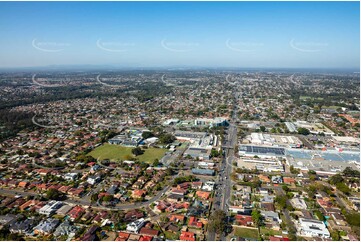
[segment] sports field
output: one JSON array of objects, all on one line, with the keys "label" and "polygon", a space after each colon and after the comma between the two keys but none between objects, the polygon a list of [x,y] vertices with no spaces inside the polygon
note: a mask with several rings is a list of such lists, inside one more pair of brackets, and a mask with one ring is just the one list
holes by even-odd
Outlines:
[{"label": "sports field", "polygon": [[[131,153],[132,147],[124,147],[119,145],[105,144],[103,145],[98,147],[94,150],[87,154],[99,160],[108,159],[113,161],[126,160],[136,156]],[[144,149],[144,154],[140,155],[136,157],[139,161],[152,162],[156,159],[161,159],[164,155],[166,151],[166,149],[154,148],[147,148],[149,149]]]}]

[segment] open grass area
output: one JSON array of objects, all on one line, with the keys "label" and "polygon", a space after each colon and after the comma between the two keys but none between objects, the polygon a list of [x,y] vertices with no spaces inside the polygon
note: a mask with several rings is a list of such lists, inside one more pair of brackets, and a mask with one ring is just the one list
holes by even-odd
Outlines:
[{"label": "open grass area", "polygon": [[171,240],[175,240],[179,239],[179,235],[176,233],[174,233],[167,231],[164,232],[165,234],[166,239]]},{"label": "open grass area", "polygon": [[[105,144],[103,145],[98,147],[92,151],[87,155],[89,155],[97,159],[108,159],[113,161],[124,160],[125,160],[135,156],[131,153],[132,147],[124,147],[119,145]],[[144,149],[144,154],[140,155],[136,157],[139,161],[152,162],[156,159],[161,159],[164,155],[166,151],[166,149],[154,148],[147,148],[149,149]]]},{"label": "open grass area", "polygon": [[255,228],[251,228],[235,227],[234,235],[239,237],[255,240],[259,239],[258,238],[258,230]]},{"label": "open grass area", "polygon": [[270,236],[277,235],[282,235],[282,231],[278,231],[266,228],[260,228],[261,234],[266,235],[272,235]]},{"label": "open grass area", "polygon": [[299,98],[302,100],[308,100],[306,99],[315,100],[323,100],[323,98],[319,97],[315,98],[310,96],[300,96]]}]

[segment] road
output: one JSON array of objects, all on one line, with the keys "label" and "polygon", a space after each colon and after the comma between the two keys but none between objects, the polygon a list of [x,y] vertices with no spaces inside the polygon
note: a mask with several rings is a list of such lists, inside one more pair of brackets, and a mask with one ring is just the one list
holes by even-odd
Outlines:
[{"label": "road", "polygon": [[[237,127],[233,124],[236,118],[237,112],[235,111],[237,107],[234,107],[233,115],[227,130],[227,134],[224,138],[224,142],[222,146],[224,154],[220,167],[217,181],[216,182],[216,190],[213,205],[213,211],[220,209],[224,211],[228,214],[228,205],[227,201],[230,199],[232,186],[231,179],[232,168],[232,164],[235,158],[234,153],[234,149],[237,143]],[[216,233],[214,232],[208,231],[207,238],[208,241],[216,241]],[[222,241],[226,240],[224,233],[219,237]]]}]

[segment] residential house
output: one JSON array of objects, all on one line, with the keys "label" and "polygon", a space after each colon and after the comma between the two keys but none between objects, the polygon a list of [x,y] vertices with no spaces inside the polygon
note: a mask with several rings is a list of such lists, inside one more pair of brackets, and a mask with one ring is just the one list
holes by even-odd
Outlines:
[{"label": "residential house", "polygon": [[183,241],[194,241],[196,240],[195,235],[196,234],[192,232],[182,231],[180,236],[180,240]]},{"label": "residential house", "polygon": [[68,220],[66,220],[58,226],[53,234],[55,237],[66,236],[71,235],[69,234],[73,233],[75,234],[77,230],[78,230],[76,226],[72,225]]},{"label": "residential house", "polygon": [[81,217],[85,211],[85,209],[83,207],[79,206],[75,206],[74,208],[70,210],[68,214],[69,216],[71,221],[74,221]]},{"label": "residential house", "polygon": [[59,224],[61,222],[57,219],[52,218],[48,218],[48,219],[42,221],[35,227],[34,228],[34,232],[35,234],[48,235],[52,233],[56,228]]}]

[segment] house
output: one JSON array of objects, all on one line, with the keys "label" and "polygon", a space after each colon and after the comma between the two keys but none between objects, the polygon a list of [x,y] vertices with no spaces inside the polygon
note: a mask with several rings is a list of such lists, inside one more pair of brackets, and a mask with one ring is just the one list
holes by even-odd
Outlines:
[{"label": "house", "polygon": [[269,240],[272,241],[290,241],[289,238],[278,235],[273,235],[275,236],[269,236]]},{"label": "house", "polygon": [[181,189],[175,188],[173,188],[171,192],[173,194],[181,195],[185,195],[187,191],[188,190],[183,189],[179,188]]},{"label": "house", "polygon": [[275,211],[275,208],[273,203],[267,203],[269,202],[265,203],[263,201],[260,205],[260,207],[262,210],[269,211]]},{"label": "house", "polygon": [[178,214],[171,214],[169,217],[169,221],[172,222],[174,222],[178,223],[178,222],[182,224],[184,223],[185,217],[184,215]]},{"label": "house", "polygon": [[186,190],[190,187],[190,183],[188,182],[184,182],[182,183],[177,185],[177,189],[182,189]]},{"label": "house", "polygon": [[196,194],[196,196],[204,200],[208,200],[209,198],[211,193],[210,192],[202,191],[197,191]]},{"label": "house", "polygon": [[144,217],[144,216],[143,212],[135,209],[133,210],[131,210],[127,212],[124,216],[125,221],[131,221],[139,219]]},{"label": "house", "polygon": [[283,177],[283,181],[285,184],[294,185],[295,183],[295,179],[290,177]]},{"label": "house", "polygon": [[39,213],[44,215],[49,216],[53,215],[61,206],[62,208],[63,203],[59,201],[50,201],[49,203],[42,207],[39,211]]},{"label": "house", "polygon": [[193,227],[196,228],[201,229],[203,225],[203,223],[198,221],[199,220],[195,217],[191,216],[189,220],[188,225],[189,227]]},{"label": "house", "polygon": [[121,232],[119,232],[118,237],[117,236],[116,241],[124,241],[128,240],[128,239],[130,235],[129,233]]},{"label": "house", "polygon": [[35,227],[34,228],[34,233],[37,234],[48,235],[52,233],[56,228],[59,224],[61,222],[57,219],[51,218],[46,219],[48,220],[43,220],[42,222]]},{"label": "house", "polygon": [[73,225],[67,220],[66,220],[58,226],[53,234],[56,237],[63,236],[67,236],[72,233],[76,233],[77,229],[77,227]]},{"label": "house", "polygon": [[259,175],[258,176],[259,180],[262,182],[266,183],[270,183],[271,181],[268,176],[261,174]]},{"label": "house", "polygon": [[81,217],[81,221],[85,221],[84,222],[91,220],[94,216],[94,213],[92,211],[88,211]]},{"label": "house", "polygon": [[330,198],[326,197],[322,197],[324,198],[320,198],[316,199],[317,203],[323,208],[330,208],[334,207],[331,201],[330,202]]},{"label": "house", "polygon": [[280,218],[279,219],[279,214],[277,212],[269,211],[264,211],[262,210],[260,211],[262,216],[264,217],[265,221],[274,222],[278,222],[278,223],[282,222]]},{"label": "house", "polygon": [[146,191],[142,190],[134,190],[132,193],[132,197],[136,199],[140,199],[144,197],[146,193]]},{"label": "house", "polygon": [[19,181],[18,187],[21,188],[25,189],[29,184],[28,182],[24,181],[20,182]]},{"label": "house", "polygon": [[73,207],[67,204],[63,205],[62,207],[56,211],[57,214],[61,216],[64,216],[68,214],[68,213]]},{"label": "house", "polygon": [[9,229],[11,233],[16,233],[23,234],[27,233],[32,232],[33,226],[34,228],[37,223],[35,219],[25,219],[27,220],[19,221],[18,221],[9,225]]},{"label": "house", "polygon": [[73,197],[75,197],[79,198],[83,195],[84,191],[84,189],[82,188],[70,188],[67,192],[67,194]]},{"label": "house", "polygon": [[74,221],[81,217],[85,211],[85,209],[80,206],[75,206],[74,208],[69,211],[68,216],[69,216],[71,221]]},{"label": "house", "polygon": [[330,234],[326,226],[322,221],[311,219],[307,219],[299,218],[298,223],[297,229],[297,233],[299,236],[310,237],[314,238],[315,237],[326,238],[330,238]]},{"label": "house", "polygon": [[139,234],[151,236],[153,237],[158,236],[159,232],[158,230],[148,228],[144,227],[140,229]]},{"label": "house", "polygon": [[67,191],[72,187],[68,186],[61,186],[58,190],[63,193],[67,193]]},{"label": "house", "polygon": [[237,214],[235,217],[236,224],[242,226],[253,226],[254,223],[253,222],[252,216],[247,215],[243,215]]},{"label": "house", "polygon": [[139,240],[140,241],[152,241],[153,237],[153,236],[142,235]]},{"label": "house", "polygon": [[63,178],[68,181],[75,181],[78,177],[79,174],[77,173],[67,173],[63,175]]},{"label": "house", "polygon": [[281,176],[279,175],[275,175],[277,176],[272,176],[271,179],[272,183],[277,184],[283,183],[283,180]]},{"label": "house", "polygon": [[130,234],[129,239],[128,237],[128,241],[139,241],[141,237],[141,235],[135,234]]},{"label": "house", "polygon": [[101,180],[100,176],[90,176],[89,178],[88,176],[87,183],[89,183],[91,185],[95,185],[97,183]]},{"label": "house", "polygon": [[196,190],[201,189],[203,183],[201,182],[192,182],[191,185],[192,190],[193,189],[198,189]]},{"label": "house", "polygon": [[19,182],[16,180],[10,180],[8,183],[8,187],[14,188],[17,187]]},{"label": "house", "polygon": [[97,225],[92,225],[85,233],[80,239],[80,240],[85,241],[95,241],[97,239],[96,232],[99,228]]},{"label": "house", "polygon": [[195,241],[195,233],[191,232],[182,231],[180,236],[180,240],[183,241]]},{"label": "house", "polygon": [[202,187],[202,190],[210,192],[213,191],[215,183],[216,182],[208,181],[204,183]]},{"label": "house", "polygon": [[168,232],[176,233],[180,231],[178,230],[180,230],[178,226],[175,225],[170,222],[165,225],[161,227],[164,228],[165,231],[170,231]]},{"label": "house", "polygon": [[105,220],[108,216],[108,212],[106,211],[102,211],[98,213],[97,214],[95,217],[92,222],[95,223],[100,223]]},{"label": "house", "polygon": [[307,210],[307,205],[304,200],[298,197],[294,197],[296,198],[293,198],[289,200],[292,206],[297,209],[302,209]]},{"label": "house", "polygon": [[127,225],[126,230],[129,232],[137,234],[138,232],[143,226],[145,222],[146,221],[142,218],[140,219],[139,219]]},{"label": "house", "polygon": [[168,196],[167,199],[169,202],[174,202],[183,201],[184,197],[183,195],[176,194],[172,194]]}]

